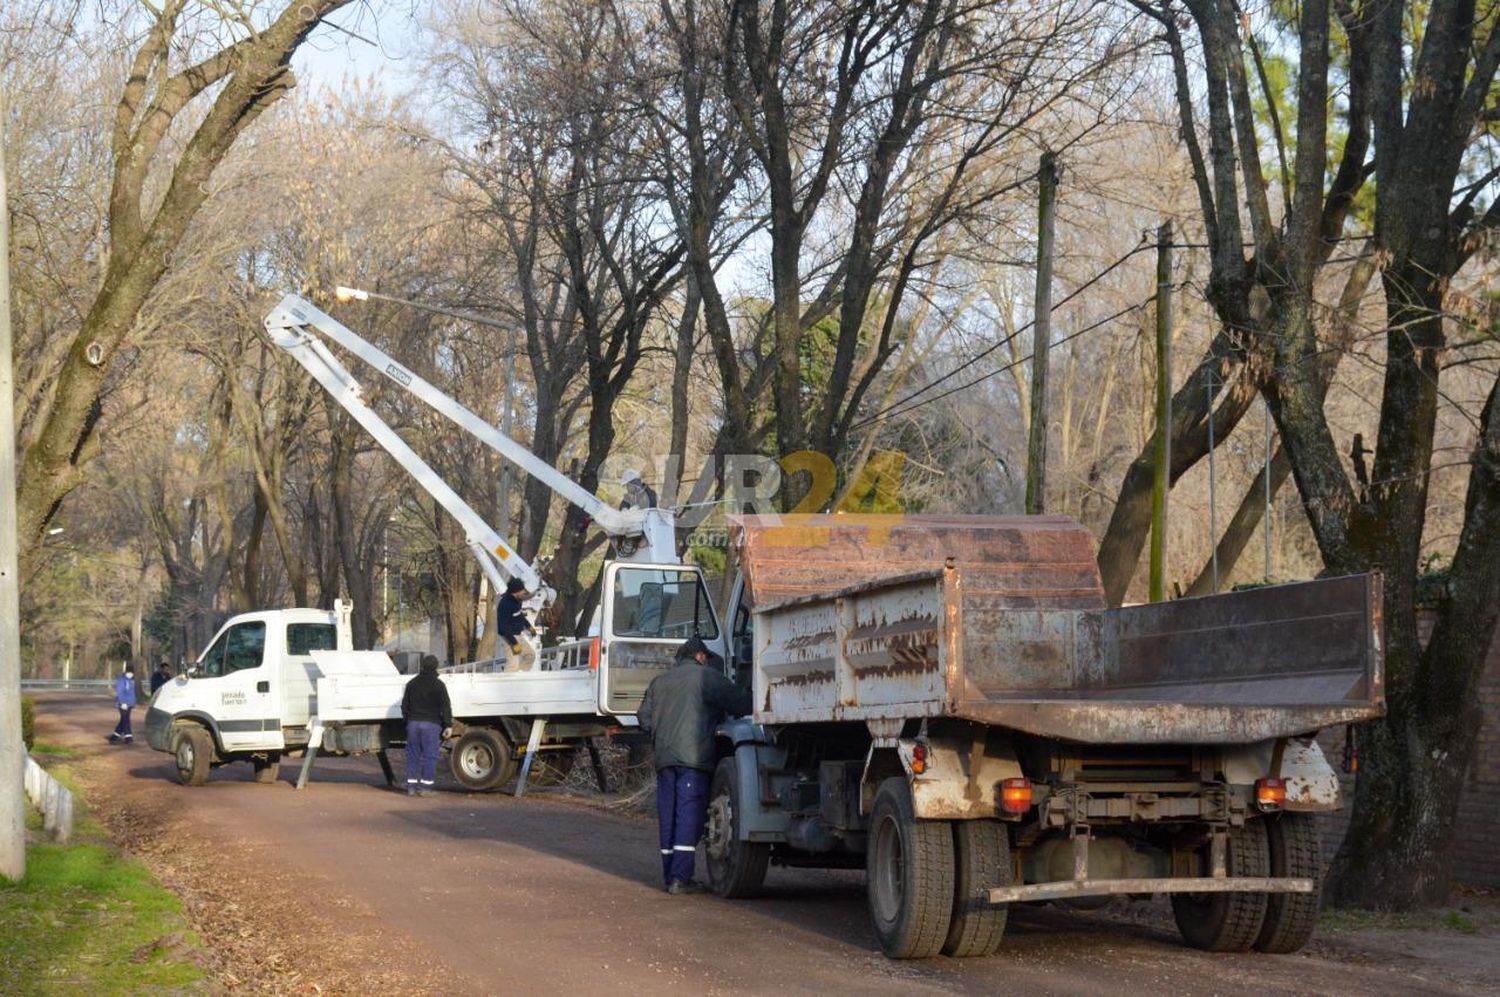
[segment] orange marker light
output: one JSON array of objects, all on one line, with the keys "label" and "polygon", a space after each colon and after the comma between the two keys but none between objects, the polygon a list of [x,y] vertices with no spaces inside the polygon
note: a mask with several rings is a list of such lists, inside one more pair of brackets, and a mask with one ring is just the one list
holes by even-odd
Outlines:
[{"label": "orange marker light", "polygon": [[921,775],[925,772],[927,765],[927,745],[919,743],[914,746],[911,763],[911,771],[915,774]]},{"label": "orange marker light", "polygon": [[1001,809],[1009,813],[1024,813],[1032,807],[1033,797],[1032,784],[1028,778],[1010,778],[1003,780],[1001,787]]},{"label": "orange marker light", "polygon": [[601,637],[595,637],[590,641],[589,656],[589,669],[592,671],[597,671],[600,665],[601,651]]},{"label": "orange marker light", "polygon": [[1273,777],[1263,777],[1255,783],[1257,804],[1264,810],[1277,809],[1283,806],[1286,799],[1286,788],[1284,779]]}]

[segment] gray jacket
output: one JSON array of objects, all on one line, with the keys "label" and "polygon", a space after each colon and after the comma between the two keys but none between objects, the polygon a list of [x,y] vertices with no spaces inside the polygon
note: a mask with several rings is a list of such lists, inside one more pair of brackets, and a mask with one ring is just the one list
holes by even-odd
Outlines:
[{"label": "gray jacket", "polygon": [[715,728],[725,715],[742,716],[750,712],[751,698],[749,693],[736,687],[723,673],[721,659],[711,655],[709,663],[701,665],[691,658],[679,658],[673,668],[652,680],[637,714],[641,728],[652,736],[655,769],[677,766],[711,772],[716,764],[713,737]]}]

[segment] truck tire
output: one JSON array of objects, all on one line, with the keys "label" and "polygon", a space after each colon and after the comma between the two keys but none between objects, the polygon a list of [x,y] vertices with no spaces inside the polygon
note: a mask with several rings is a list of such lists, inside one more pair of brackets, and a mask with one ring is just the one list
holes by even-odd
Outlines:
[{"label": "truck tire", "polygon": [[1268,953],[1292,953],[1302,948],[1311,937],[1318,918],[1322,870],[1320,830],[1313,813],[1280,813],[1263,819],[1269,847],[1270,875],[1278,877],[1310,878],[1314,880],[1314,891],[1310,893],[1284,893],[1268,894],[1265,920],[1254,946],[1257,950]]},{"label": "truck tire", "polygon": [[187,786],[202,786],[206,782],[213,756],[213,744],[208,731],[198,725],[188,725],[179,729],[174,750],[174,757],[180,781]]},{"label": "truck tire", "polygon": [[450,754],[450,769],[456,781],[467,790],[481,792],[496,789],[512,779],[516,775],[517,766],[509,745],[501,735],[493,729],[476,727],[468,730],[457,741]]},{"label": "truck tire", "polygon": [[743,809],[740,797],[737,763],[732,756],[720,760],[712,778],[707,819],[705,826],[705,860],[710,886],[717,895],[727,898],[745,898],[757,895],[762,888],[770,857],[770,847],[768,843],[741,841],[740,832]]},{"label": "truck tire", "polygon": [[953,822],[955,869],[953,912],[946,940],[942,948],[943,954],[955,957],[989,956],[995,953],[1001,944],[1007,920],[1008,905],[991,904],[987,892],[994,887],[1010,885],[1013,879],[1008,828],[1004,823],[991,820],[961,820]]},{"label": "truck tire", "polygon": [[279,772],[280,760],[280,754],[272,754],[262,758],[251,758],[254,769],[254,781],[261,784],[275,784]]},{"label": "truck tire", "polygon": [[[1250,950],[1259,937],[1267,910],[1267,894],[1260,892],[1198,894],[1174,893],[1171,898],[1174,915],[1181,935],[1192,946],[1210,952],[1245,952]],[[1269,850],[1266,832],[1256,821],[1230,830],[1227,853],[1227,872],[1230,877],[1266,877],[1269,873]]]},{"label": "truck tire", "polygon": [[954,834],[948,822],[916,819],[908,785],[904,777],[892,777],[881,782],[872,809],[867,857],[867,896],[872,927],[882,950],[889,958],[926,958],[939,954],[947,940],[954,904]]}]

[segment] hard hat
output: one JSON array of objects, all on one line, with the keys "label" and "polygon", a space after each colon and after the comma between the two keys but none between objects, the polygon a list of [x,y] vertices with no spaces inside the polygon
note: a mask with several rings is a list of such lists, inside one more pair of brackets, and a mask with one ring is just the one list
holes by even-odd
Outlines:
[{"label": "hard hat", "polygon": [[627,486],[634,482],[641,481],[641,473],[636,469],[632,468],[628,468],[623,471],[621,481],[623,486]]}]

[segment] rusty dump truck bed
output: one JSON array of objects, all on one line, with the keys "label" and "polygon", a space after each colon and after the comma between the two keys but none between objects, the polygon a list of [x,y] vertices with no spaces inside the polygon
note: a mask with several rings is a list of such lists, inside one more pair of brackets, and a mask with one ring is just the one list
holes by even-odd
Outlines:
[{"label": "rusty dump truck bed", "polygon": [[1078,524],[1063,517],[825,516],[745,517],[737,522],[736,539],[755,617],[755,718],[763,724],[954,717],[1082,743],[1241,743],[1314,732],[1322,727],[1378,716],[1383,710],[1379,575],[1356,575],[1165,603],[1109,609],[1104,600],[1090,535]]}]

